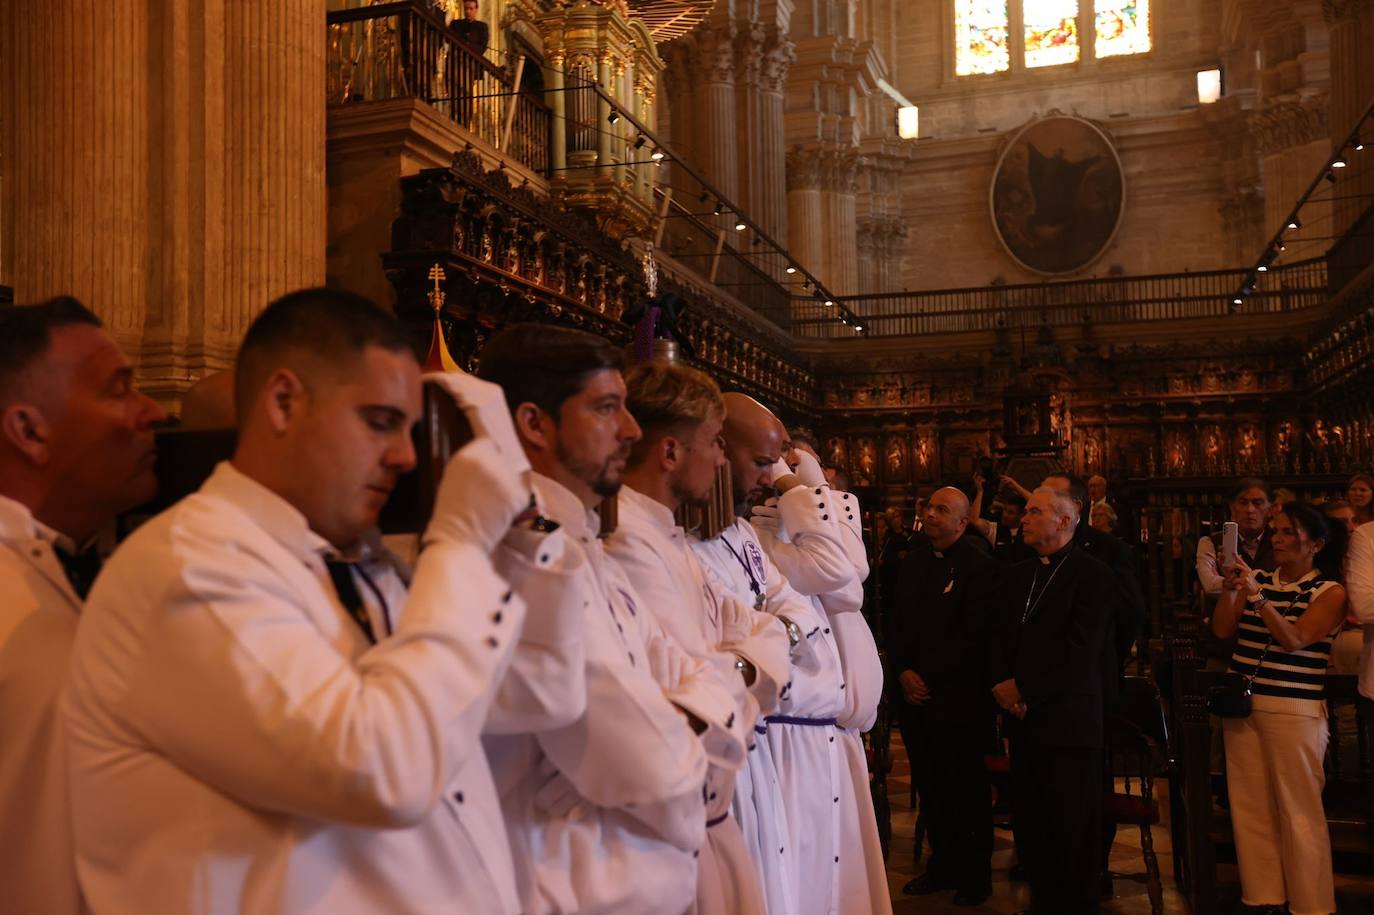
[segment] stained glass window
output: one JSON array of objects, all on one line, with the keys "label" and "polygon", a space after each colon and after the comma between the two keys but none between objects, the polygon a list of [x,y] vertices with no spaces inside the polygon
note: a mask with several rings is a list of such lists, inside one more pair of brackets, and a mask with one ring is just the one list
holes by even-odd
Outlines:
[{"label": "stained glass window", "polygon": [[1049,66],[1074,62],[1079,58],[1078,20],[1078,0],[1024,0],[1023,7],[1025,62],[1027,68]]},{"label": "stained glass window", "polygon": [[1098,58],[1134,54],[1149,51],[1151,47],[1149,24],[1149,0],[1096,0],[1096,37],[1095,54]]},{"label": "stained glass window", "polygon": [[1007,70],[1009,66],[1009,34],[1007,0],[955,0],[956,54],[956,75],[964,75],[993,73]]}]

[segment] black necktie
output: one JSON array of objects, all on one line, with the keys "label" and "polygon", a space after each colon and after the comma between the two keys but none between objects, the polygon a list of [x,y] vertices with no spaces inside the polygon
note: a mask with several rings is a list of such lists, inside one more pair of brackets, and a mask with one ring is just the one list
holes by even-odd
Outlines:
[{"label": "black necktie", "polygon": [[354,580],[350,563],[339,560],[326,559],[325,564],[340,602],[362,630],[370,643],[376,644],[376,638],[361,594]]},{"label": "black necktie", "polygon": [[92,585],[101,568],[101,559],[96,548],[92,547],[75,554],[69,552],[61,547],[54,545],[54,553],[61,564],[73,589],[83,601],[87,598]]}]

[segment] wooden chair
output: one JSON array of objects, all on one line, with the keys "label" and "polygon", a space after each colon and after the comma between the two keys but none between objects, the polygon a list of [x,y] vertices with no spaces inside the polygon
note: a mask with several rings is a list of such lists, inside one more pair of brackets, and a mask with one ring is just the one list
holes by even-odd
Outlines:
[{"label": "wooden chair", "polygon": [[864,736],[865,751],[868,768],[871,794],[883,857],[886,862],[889,854],[891,839],[891,810],[887,783],[892,767],[890,704],[885,696],[880,702],[874,727]]},{"label": "wooden chair", "polygon": [[[1163,893],[1159,867],[1153,845],[1152,827],[1160,821],[1160,807],[1154,793],[1154,785],[1157,778],[1172,779],[1177,768],[1169,752],[1167,724],[1158,688],[1151,680],[1141,677],[1126,677],[1120,707],[1108,715],[1106,764],[1112,777],[1112,786],[1104,801],[1104,816],[1118,825],[1133,825],[1139,828],[1146,872],[1144,879],[1147,885],[1153,915],[1161,915],[1163,908]],[[1116,778],[1123,778],[1123,791],[1116,790]]]}]

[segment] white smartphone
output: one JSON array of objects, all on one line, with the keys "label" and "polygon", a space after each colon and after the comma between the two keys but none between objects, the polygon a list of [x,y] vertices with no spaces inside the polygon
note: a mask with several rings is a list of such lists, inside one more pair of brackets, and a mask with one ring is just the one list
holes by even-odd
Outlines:
[{"label": "white smartphone", "polygon": [[1236,567],[1238,544],[1238,527],[1235,522],[1230,521],[1223,523],[1221,566],[1223,573],[1229,575]]}]

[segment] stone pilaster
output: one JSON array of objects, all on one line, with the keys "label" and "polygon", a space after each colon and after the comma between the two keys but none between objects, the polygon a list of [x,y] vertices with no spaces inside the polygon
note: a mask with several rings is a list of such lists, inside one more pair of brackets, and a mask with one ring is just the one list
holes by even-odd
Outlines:
[{"label": "stone pilaster", "polygon": [[730,199],[739,199],[739,187],[736,134],[737,127],[735,89],[735,49],[736,28],[733,23],[718,25],[705,25],[694,33],[693,73],[696,89],[694,96],[694,124],[697,136],[696,147],[699,165],[708,178]]},{"label": "stone pilaster", "polygon": [[786,167],[788,219],[788,249],[805,267],[817,274],[823,282],[829,282],[824,273],[823,256],[825,243],[823,209],[821,200],[822,174],[825,167],[823,152],[817,148],[793,150],[786,155]]},{"label": "stone pilaster", "polygon": [[[1279,101],[1252,115],[1249,124],[1250,132],[1263,163],[1265,210],[1264,224],[1266,235],[1276,231],[1330,154],[1330,131],[1328,125],[1328,95],[1322,91],[1304,98]],[[1286,257],[1299,259],[1319,255],[1327,245],[1318,241],[1306,242],[1304,236],[1329,236],[1331,200],[1313,201],[1304,207],[1302,218],[1306,228],[1287,233],[1289,248]]]},{"label": "stone pilaster", "polygon": [[757,217],[774,238],[784,242],[788,233],[787,174],[785,135],[785,86],[790,67],[796,58],[795,47],[785,34],[775,32],[765,46],[760,78],[762,141],[758,158],[759,203]]},{"label": "stone pilaster", "polygon": [[822,194],[826,227],[827,281],[836,295],[850,295],[858,292],[857,203],[861,158],[857,150],[849,148],[841,148],[830,153],[825,185]]},{"label": "stone pilaster", "polygon": [[4,231],[10,279],[21,302],[69,292],[91,305],[131,356],[145,390],[169,404],[202,373],[228,365],[249,321],[270,299],[294,288],[324,282],[326,217],[324,166],[324,22],[313,0],[210,0],[195,4],[134,0],[112,6],[88,0],[14,0],[0,9],[0,96],[3,100],[5,215],[23,216]]},{"label": "stone pilaster", "polygon": [[763,63],[763,49],[767,34],[761,23],[744,21],[736,24],[734,53],[737,174],[739,181],[740,205],[756,220],[760,219],[764,202],[764,189],[761,181],[760,158],[767,130],[763,122],[760,76]]},{"label": "stone pilaster", "polygon": [[[1323,9],[1329,32],[1331,88],[1329,122],[1333,145],[1343,141],[1374,96],[1374,71],[1369,57],[1374,44],[1374,0],[1324,0]],[[1345,233],[1374,198],[1374,163],[1370,152],[1374,147],[1374,126],[1368,126],[1363,135],[1367,147],[1362,153],[1349,156],[1349,165],[1340,176],[1338,197],[1346,198],[1334,201],[1332,236]]]}]

